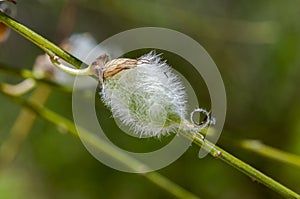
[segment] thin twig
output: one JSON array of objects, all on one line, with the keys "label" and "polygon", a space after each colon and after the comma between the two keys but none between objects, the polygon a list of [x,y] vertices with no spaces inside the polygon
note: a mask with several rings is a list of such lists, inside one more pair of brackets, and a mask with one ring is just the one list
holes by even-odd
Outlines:
[{"label": "thin twig", "polygon": [[[252,139],[244,139],[233,137],[226,135],[227,133],[223,131],[223,135],[221,139],[218,142],[222,145],[230,147],[237,147],[237,148],[252,152],[275,161],[300,168],[300,155],[298,155],[281,150],[268,145],[264,143],[260,140]],[[210,132],[210,136],[214,136],[214,132],[212,129]],[[203,133],[205,134],[207,132],[203,132],[202,135]]]},{"label": "thin twig", "polygon": [[64,86],[55,82],[52,81],[45,78],[40,78],[34,75],[34,74],[31,70],[23,69],[19,69],[15,67],[9,66],[5,65],[7,64],[0,63],[0,72],[10,75],[18,77],[25,79],[31,79],[39,83],[42,83],[47,85],[55,89],[57,89],[68,93],[72,92],[72,88],[70,87]]},{"label": "thin twig", "polygon": [[23,36],[30,41],[35,44],[47,53],[50,51],[55,55],[77,68],[84,68],[89,67],[84,63],[75,57],[68,53],[40,35],[23,25],[12,18],[1,11],[0,12],[0,21],[4,24],[8,26]]},{"label": "thin twig", "polygon": [[[86,142],[100,151],[111,157],[122,164],[137,172],[139,174],[141,170],[148,167],[137,160],[128,155],[126,155],[112,147],[104,141],[100,139],[96,136],[89,132],[84,129],[81,129],[80,139],[82,139]],[[32,102],[30,102],[20,97],[16,96],[10,95],[3,90],[0,84],[0,93],[7,97],[13,101],[27,108],[47,121],[52,123],[57,126],[65,128],[66,131],[70,133],[74,136],[79,138],[76,128],[73,122],[59,115],[52,111]],[[171,194],[178,198],[187,199],[199,199],[199,197],[190,192],[186,190],[182,187],[171,181],[167,178],[156,172],[149,173],[142,173],[141,175],[158,186],[167,191]]]},{"label": "thin twig", "polygon": [[[187,138],[193,140],[194,143],[201,147],[205,150],[209,152],[212,156],[221,160],[232,166],[250,177],[254,180],[263,184],[286,198],[292,198],[299,199],[300,197],[298,194],[287,188],[276,181],[235,157],[219,147],[218,147],[211,143],[207,140],[203,140],[202,134],[188,132],[184,133],[180,132]],[[106,154],[114,158],[121,163],[137,172],[143,169],[147,166],[138,162],[137,160],[133,159],[129,156],[121,153],[113,148],[104,141],[101,140],[96,136],[88,132],[81,128],[81,139],[83,139],[93,146],[101,151]],[[73,123],[69,120],[45,108],[38,106],[19,97],[10,95],[6,93],[2,90],[0,85],[0,92],[11,99],[11,100],[24,106],[30,109],[43,118],[50,122],[60,126],[64,123],[63,127],[68,131],[74,135],[78,137],[77,131]],[[154,182],[153,177],[149,176],[147,178]],[[159,180],[154,183],[159,183]],[[166,185],[162,187],[167,188]],[[168,179],[164,179],[163,181],[167,180]]]},{"label": "thin twig", "polygon": [[32,79],[28,78],[20,82],[21,83],[13,84],[3,83],[3,89],[8,92],[12,94],[13,95],[22,95],[29,92],[35,88],[36,84],[36,82]]},{"label": "thin twig", "polygon": [[[267,145],[263,143],[263,142],[259,140],[249,139],[242,139],[238,140],[232,140],[227,142],[230,143],[240,148],[248,151],[253,152],[262,156],[273,160],[300,168],[300,156],[287,152],[281,150]],[[228,140],[227,138],[226,141]]]},{"label": "thin twig", "polygon": [[[22,108],[22,109],[15,122],[9,133],[8,137],[5,139],[0,147],[0,159],[1,167],[4,168],[9,166],[10,164],[15,158],[22,144],[27,137],[35,121],[37,116],[30,111],[26,108]],[[30,101],[40,106],[44,104],[48,98],[51,92],[52,88],[46,85],[40,84],[39,84],[32,94],[29,98],[29,102]],[[10,92],[5,92],[8,93]]]},{"label": "thin twig", "polygon": [[300,195],[293,191],[276,181],[259,171],[248,164],[240,160],[227,152],[221,148],[211,143],[207,140],[203,140],[202,136],[201,136],[197,132],[194,136],[190,134],[183,134],[190,139],[193,139],[193,142],[207,151],[214,157],[223,161],[237,169],[251,178],[251,179],[261,183],[286,198],[295,198],[299,199]]},{"label": "thin twig", "polygon": [[[287,198],[300,198],[298,194],[287,188],[249,165],[238,159],[222,149],[210,143],[206,140],[204,141],[200,135],[201,134],[196,134],[195,140],[193,134],[189,133],[186,137],[191,140],[198,145],[208,151],[211,155],[220,159],[244,173],[254,179],[255,179],[278,193]],[[55,45],[34,32],[16,21],[0,11],[0,19],[3,23],[12,28],[19,33],[37,45],[44,50],[48,50],[52,52],[57,56],[63,59],[67,62],[73,65],[77,68],[81,67],[82,62],[59,48]],[[96,143],[90,143],[96,146],[100,145],[103,150],[108,154],[113,155],[116,151],[107,150],[107,144],[100,140]],[[127,156],[117,156],[121,162],[127,160]],[[57,117],[51,113],[47,113],[53,116],[47,119],[52,122],[54,122],[53,119]],[[64,122],[68,122],[71,127],[74,128],[69,120]],[[136,162],[131,162],[130,164],[136,165]],[[74,132],[76,133],[76,129]]]}]

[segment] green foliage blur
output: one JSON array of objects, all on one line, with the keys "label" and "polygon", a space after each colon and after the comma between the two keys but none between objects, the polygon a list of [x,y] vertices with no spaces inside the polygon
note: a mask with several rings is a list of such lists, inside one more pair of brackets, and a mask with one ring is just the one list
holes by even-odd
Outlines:
[{"label": "green foliage blur", "polygon": [[[195,39],[206,49],[217,65],[224,81],[227,94],[227,115],[224,130],[218,144],[236,156],[297,192],[300,193],[300,169],[292,166],[276,162],[236,147],[231,143],[235,140],[246,138],[256,139],[279,149],[300,155],[300,11],[300,1],[296,0],[237,1],[229,0],[192,0],[186,1],[172,0],[75,0],[19,0],[16,5],[17,11],[16,19],[56,44],[74,33],[89,32],[99,42],[122,31],[134,28],[149,26],[165,27],[179,31]],[[0,199],[43,199],[58,198],[86,199],[107,198],[111,199],[156,198],[174,198],[170,194],[139,175],[120,172],[105,166],[90,155],[79,139],[75,138],[42,119],[37,119],[29,135],[20,147],[16,158],[8,167],[0,170]],[[199,147],[193,145],[182,157],[167,167],[157,171],[171,180],[202,198],[216,199],[281,198],[278,194],[255,182],[230,166],[209,156],[202,159],[198,158]],[[0,62],[17,68],[31,69],[37,56],[44,52],[16,33],[12,31],[6,43],[0,44]],[[4,142],[20,111],[22,108],[0,94],[0,145]],[[45,106],[72,120],[71,94],[53,90]],[[111,138],[124,147],[137,148],[141,147],[138,140],[127,145],[124,136],[120,139],[117,127],[112,123],[109,127],[111,131]],[[210,103],[204,83],[199,83],[198,88],[201,107],[208,107]],[[166,52],[167,61],[175,68],[180,68],[180,64],[188,64],[174,55]],[[0,73],[0,82],[19,83],[20,79]],[[98,112],[101,118],[110,117],[110,113],[100,102]],[[161,140],[148,140],[147,145],[151,145]],[[198,79],[191,79],[192,84],[197,84]],[[141,54],[137,52],[129,55],[136,57]]]}]

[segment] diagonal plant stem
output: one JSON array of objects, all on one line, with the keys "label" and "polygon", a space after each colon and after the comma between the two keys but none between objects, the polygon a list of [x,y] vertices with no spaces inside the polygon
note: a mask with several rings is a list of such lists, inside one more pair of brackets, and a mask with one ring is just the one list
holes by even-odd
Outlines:
[{"label": "diagonal plant stem", "polygon": [[53,81],[49,80],[45,78],[40,78],[35,75],[34,74],[31,70],[23,69],[19,69],[15,67],[9,66],[3,63],[0,63],[0,72],[6,73],[6,74],[21,78],[27,79],[31,79],[35,81],[36,82],[44,84],[49,86],[55,89],[57,89],[61,91],[68,92],[68,93],[72,92],[72,88],[70,87],[64,86]]},{"label": "diagonal plant stem", "polygon": [[50,56],[57,56],[65,61],[70,64],[77,68],[82,68],[80,67],[86,68],[87,64],[84,63],[80,60],[68,53],[40,35],[26,27],[1,11],[0,12],[0,21],[20,34],[30,41],[35,44],[47,53],[52,52],[50,53],[54,53]]},{"label": "diagonal plant stem", "polygon": [[[207,140],[204,140],[201,134],[189,132],[184,134],[188,139],[193,140],[194,143],[208,151],[213,156],[223,161],[237,169],[247,175],[268,187],[278,193],[287,198],[300,198],[298,194],[291,190],[247,164],[240,160],[235,157],[224,150],[214,145]],[[55,45],[39,35],[33,31],[24,26],[5,14],[0,11],[0,21],[12,28],[19,33],[37,45],[48,53],[51,52],[57,56],[63,59],[77,68],[81,67],[82,62],[64,51]],[[107,152],[106,143],[100,140],[96,142],[93,140],[95,139],[88,136],[87,139],[91,139],[92,143],[95,147],[100,147],[107,153],[113,156],[116,152],[109,150]],[[52,117],[45,118],[52,122],[55,122],[54,118],[58,119],[54,113],[44,109],[40,109],[38,110],[47,115],[52,115]],[[66,122],[68,127],[72,129],[73,133],[77,135],[73,125],[70,121],[63,120],[63,122]],[[117,156],[121,162],[128,158],[121,156]],[[137,163],[133,161],[134,162],[129,163],[136,166]],[[13,99],[19,99],[18,97]]]},{"label": "diagonal plant stem", "polygon": [[203,140],[202,136],[200,134],[196,133],[194,136],[190,134],[184,134],[188,139],[192,139],[194,138],[193,142],[199,146],[202,147],[207,151],[209,151],[210,155],[223,161],[237,169],[248,176],[252,179],[268,187],[274,191],[282,195],[283,197],[288,198],[295,198],[299,199],[300,195],[281,184],[273,179],[254,168],[248,164],[240,160],[232,155],[221,148],[211,143],[207,140]]},{"label": "diagonal plant stem", "polygon": [[[224,143],[230,143],[230,145],[233,145],[245,150],[252,152],[273,160],[298,167],[300,167],[300,156],[280,150],[265,144],[258,140],[250,139],[244,139],[228,138],[224,138],[220,141],[224,140]],[[44,79],[37,78],[30,70],[18,69],[12,67],[6,66],[5,65],[0,63],[0,72],[8,73],[8,74],[23,78],[29,78],[47,85],[69,93],[72,92],[72,89],[64,86],[62,86],[54,82]]]},{"label": "diagonal plant stem", "polygon": [[[287,188],[271,178],[242,161],[220,148],[211,143],[207,140],[203,140],[202,135],[198,133],[188,132],[185,133],[181,132],[183,136],[189,139],[193,140],[194,143],[210,153],[210,155],[223,161],[237,169],[250,177],[254,180],[263,184],[286,198],[294,198],[299,199],[300,197],[298,194]],[[140,163],[136,160],[127,155],[121,153],[113,148],[104,141],[100,140],[99,138],[88,132],[83,129],[81,129],[83,133],[82,134],[81,139],[83,139],[96,148],[110,156],[114,158],[121,163],[138,172],[147,166]],[[75,136],[78,137],[77,131],[73,123],[69,120],[45,108],[39,106],[33,103],[27,101],[19,97],[10,95],[6,93],[2,90],[0,85],[0,92],[11,99],[15,102],[20,104],[30,109],[40,116],[46,120],[59,126],[64,128]],[[144,174],[145,177],[156,184],[159,184],[162,188],[166,189],[170,186],[168,184],[169,180],[165,178],[155,178],[156,174]],[[182,192],[179,190],[172,190],[180,193],[173,193],[174,195],[180,194]]]},{"label": "diagonal plant stem", "polygon": [[[7,138],[5,139],[0,147],[0,162],[3,167],[9,167],[10,163],[14,160],[20,150],[22,144],[28,136],[36,120],[37,115],[26,108],[22,108],[16,120],[11,129]],[[3,88],[5,92],[10,93],[14,95],[22,95],[28,92],[36,86],[38,87],[33,91],[28,100],[35,103],[40,106],[44,105],[49,97],[54,87],[51,81],[46,82],[46,79],[36,78],[36,75],[32,72],[28,70],[27,71],[23,70],[17,71],[12,68],[13,67],[3,66],[0,62],[0,71],[11,72],[15,72],[15,74],[23,76],[24,80],[18,84],[12,85],[3,83]],[[69,0],[66,4],[65,8],[60,17],[59,22],[58,32],[60,37],[63,35],[68,35],[72,31],[75,19],[75,12],[77,7],[75,1]],[[45,84],[36,84],[36,81],[40,81],[43,80]],[[60,85],[56,85],[60,88],[67,88]],[[71,92],[71,89],[68,91]]]},{"label": "diagonal plant stem", "polygon": [[[7,167],[10,165],[10,164],[15,158],[22,144],[27,137],[37,117],[35,113],[34,115],[31,111],[26,108],[22,108],[22,109],[15,122],[9,133],[9,135],[5,141],[4,141],[0,147],[0,160],[1,166],[2,168]],[[47,85],[41,84],[39,84],[37,88],[34,90],[33,94],[29,97],[29,101],[30,101],[40,106],[44,104],[48,98],[51,92],[51,88]]]},{"label": "diagonal plant stem", "polygon": [[[284,151],[275,148],[264,143],[259,140],[249,139],[240,139],[223,137],[220,141],[224,140],[224,144],[227,145],[229,142],[231,146],[233,145],[237,147],[257,154],[270,159],[293,166],[300,167],[300,156]],[[69,93],[72,92],[72,89],[58,84],[54,82],[44,79],[38,78],[33,74],[31,70],[21,69],[17,69],[17,68],[0,63],[0,72],[26,79],[29,78],[52,87]]]},{"label": "diagonal plant stem", "polygon": [[14,95],[22,95],[29,92],[35,88],[36,84],[36,82],[32,79],[29,78],[22,81],[20,83],[14,84],[3,83],[3,89],[10,93]]},{"label": "diagonal plant stem", "polygon": [[[290,165],[297,166],[295,167],[300,167],[300,156],[280,150],[270,146],[263,143],[259,140],[249,139],[244,139],[228,138],[224,138],[220,140],[220,141],[224,140],[224,143],[230,143],[230,145],[233,145],[245,150],[256,153],[267,158]],[[32,72],[33,71],[22,69],[17,69],[13,67],[0,63],[0,72],[2,72],[19,77],[24,78],[29,78],[55,88],[57,88],[65,92],[72,92],[72,89],[58,84],[54,82],[44,79],[37,78]]]},{"label": "diagonal plant stem", "polygon": [[[298,155],[281,150],[268,145],[264,143],[260,140],[252,139],[243,139],[230,136],[226,136],[226,131],[225,134],[218,142],[222,145],[230,147],[236,147],[243,150],[252,152],[269,159],[292,166],[296,166],[296,167],[300,168],[300,155]],[[210,137],[211,136],[215,135],[213,129],[210,133]],[[203,134],[208,135],[203,130]]]},{"label": "diagonal plant stem", "polygon": [[259,154],[260,155],[267,158],[290,165],[296,166],[296,167],[300,168],[300,156],[290,153],[283,151],[267,145],[262,142],[263,141],[251,139],[230,140],[228,138],[228,143],[230,143],[242,149]]},{"label": "diagonal plant stem", "polygon": [[[36,114],[47,121],[52,123],[58,127],[63,128],[74,136],[79,138],[76,128],[73,122],[59,115],[54,112],[43,107],[33,102],[24,99],[20,97],[11,95],[3,90],[0,83],[0,93],[1,93],[13,101],[27,108],[27,110]],[[84,140],[92,146],[96,148],[100,151],[113,158],[117,161],[126,166],[139,173],[147,166],[141,163],[137,160],[115,149],[108,144],[104,141],[100,139],[96,136],[89,132],[82,128],[80,138]],[[177,198],[188,199],[199,199],[199,197],[181,187],[167,178],[156,172],[149,173],[140,173],[144,177],[161,188],[173,195]]]}]

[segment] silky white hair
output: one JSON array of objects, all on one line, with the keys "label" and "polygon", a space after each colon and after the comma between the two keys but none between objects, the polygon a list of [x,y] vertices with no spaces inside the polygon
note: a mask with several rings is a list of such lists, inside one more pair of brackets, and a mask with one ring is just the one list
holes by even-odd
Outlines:
[{"label": "silky white hair", "polygon": [[160,56],[153,51],[138,58],[136,67],[121,71],[113,76],[105,80],[102,86],[101,97],[106,106],[110,108],[114,117],[116,117],[125,125],[129,126],[134,133],[141,136],[155,136],[159,137],[176,131],[179,127],[180,123],[184,120],[186,113],[186,96],[185,89],[179,77],[175,74],[173,70],[166,62],[161,60]]}]

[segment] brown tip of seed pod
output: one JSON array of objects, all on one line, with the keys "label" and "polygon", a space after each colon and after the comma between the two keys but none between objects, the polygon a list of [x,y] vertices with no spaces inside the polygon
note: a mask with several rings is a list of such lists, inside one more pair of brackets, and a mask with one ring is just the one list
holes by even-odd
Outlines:
[{"label": "brown tip of seed pod", "polygon": [[106,63],[103,69],[103,74],[104,80],[112,77],[123,70],[130,69],[136,67],[138,63],[138,60],[134,59],[123,58],[120,58],[109,61],[107,64]]}]

